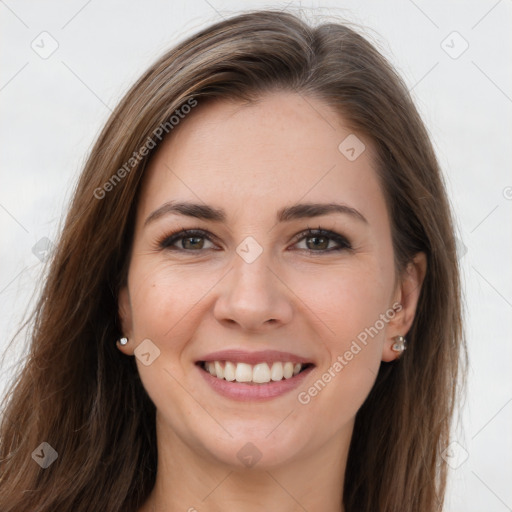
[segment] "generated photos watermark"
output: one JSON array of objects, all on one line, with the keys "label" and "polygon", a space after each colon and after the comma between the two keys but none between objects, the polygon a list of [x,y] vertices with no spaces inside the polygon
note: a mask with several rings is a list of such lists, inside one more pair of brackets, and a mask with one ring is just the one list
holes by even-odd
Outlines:
[{"label": "generated photos watermark", "polygon": [[163,137],[169,133],[179,124],[181,120],[185,118],[198,103],[194,98],[189,98],[186,103],[180,106],[168,120],[157,127],[138,150],[134,152],[132,156],[101,186],[94,190],[94,197],[99,200],[105,198],[106,194],[114,189],[114,187],[134,169],[149,153],[153,149],[157,146],[158,142],[162,141]]},{"label": "generated photos watermark", "polygon": [[306,390],[299,393],[297,397],[300,404],[305,405],[309,404],[313,398],[319,394],[354,358],[367,345],[369,336],[372,339],[384,328],[386,324],[394,318],[396,314],[402,310],[403,306],[396,301],[385,313],[380,314],[379,319],[375,321],[373,325],[366,328],[357,335],[357,340],[353,340],[349,349],[342,354],[338,355],[335,361],[321,376],[315,383]]}]

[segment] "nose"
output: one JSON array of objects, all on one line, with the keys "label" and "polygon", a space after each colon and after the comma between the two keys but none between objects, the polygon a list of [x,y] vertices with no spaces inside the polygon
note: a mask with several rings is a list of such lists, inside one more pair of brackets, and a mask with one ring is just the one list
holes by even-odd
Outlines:
[{"label": "nose", "polygon": [[270,259],[267,255],[267,251],[263,251],[261,255],[249,264],[236,253],[232,269],[222,281],[218,297],[214,309],[214,316],[220,322],[230,327],[236,325],[241,329],[253,332],[263,331],[287,324],[291,320],[293,313],[292,300],[293,294],[277,271],[272,268]]}]

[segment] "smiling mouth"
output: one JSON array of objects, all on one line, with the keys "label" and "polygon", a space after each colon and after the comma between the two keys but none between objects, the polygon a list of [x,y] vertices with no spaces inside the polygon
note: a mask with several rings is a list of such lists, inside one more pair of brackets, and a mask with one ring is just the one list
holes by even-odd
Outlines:
[{"label": "smiling mouth", "polygon": [[291,379],[314,365],[310,363],[274,362],[270,364],[264,362],[253,365],[241,362],[221,361],[200,361],[196,363],[203,371],[210,373],[213,377],[230,382],[244,383],[250,385],[259,385]]}]

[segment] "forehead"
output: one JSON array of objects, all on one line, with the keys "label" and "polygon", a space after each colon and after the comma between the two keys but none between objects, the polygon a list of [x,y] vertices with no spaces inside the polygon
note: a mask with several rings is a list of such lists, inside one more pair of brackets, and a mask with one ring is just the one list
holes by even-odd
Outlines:
[{"label": "forehead", "polygon": [[[368,217],[385,215],[385,202],[374,168],[371,142],[348,128],[339,114],[321,100],[292,93],[279,92],[266,94],[253,103],[223,100],[209,101],[202,105],[200,101],[190,115],[181,121],[159,148],[146,171],[139,209],[140,215],[145,215],[165,202],[176,198],[220,206],[226,210],[262,212],[262,207],[273,214],[285,204],[293,204],[303,200],[310,202],[350,202],[352,206],[368,212]],[[354,147],[354,152],[346,153],[347,145]]]}]

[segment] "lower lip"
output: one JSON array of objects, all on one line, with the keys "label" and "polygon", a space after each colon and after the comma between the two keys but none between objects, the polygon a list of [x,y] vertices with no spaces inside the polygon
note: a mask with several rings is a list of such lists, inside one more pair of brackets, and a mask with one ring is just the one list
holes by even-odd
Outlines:
[{"label": "lower lip", "polygon": [[283,379],[279,381],[272,381],[268,383],[260,384],[253,384],[241,383],[234,381],[228,381],[213,376],[196,364],[198,370],[206,381],[214,391],[228,398],[240,401],[265,401],[283,395],[299,386],[314,368],[313,366],[307,368],[298,374],[288,379]]}]

